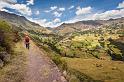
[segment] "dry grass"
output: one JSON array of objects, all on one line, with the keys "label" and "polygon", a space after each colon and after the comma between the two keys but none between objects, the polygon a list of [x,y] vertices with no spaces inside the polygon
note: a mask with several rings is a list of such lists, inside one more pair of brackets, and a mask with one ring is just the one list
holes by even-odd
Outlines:
[{"label": "dry grass", "polygon": [[21,42],[20,42],[18,43],[17,43],[14,50],[16,51],[14,53],[11,57],[11,61],[1,69],[0,70],[0,82],[22,82],[24,78],[25,77],[23,77],[25,73],[26,59],[26,48],[25,50]]},{"label": "dry grass", "polygon": [[62,59],[66,60],[67,63],[70,68],[75,69],[91,77],[96,80],[102,80],[106,82],[124,82],[124,62],[120,61],[105,60],[93,59],[89,59],[73,58],[65,58],[65,57]]}]

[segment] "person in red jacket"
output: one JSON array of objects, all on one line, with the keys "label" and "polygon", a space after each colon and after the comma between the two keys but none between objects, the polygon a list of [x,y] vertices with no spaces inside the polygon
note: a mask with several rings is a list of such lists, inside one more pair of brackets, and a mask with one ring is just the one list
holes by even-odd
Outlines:
[{"label": "person in red jacket", "polygon": [[27,49],[29,49],[30,41],[30,39],[28,35],[26,35],[25,38],[25,45]]}]

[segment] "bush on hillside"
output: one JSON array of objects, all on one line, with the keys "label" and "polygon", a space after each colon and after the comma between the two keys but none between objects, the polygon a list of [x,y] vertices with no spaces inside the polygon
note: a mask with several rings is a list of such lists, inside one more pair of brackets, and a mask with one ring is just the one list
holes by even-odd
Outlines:
[{"label": "bush on hillside", "polygon": [[12,35],[14,35],[10,26],[4,21],[0,21],[0,36],[1,34],[0,39],[0,46],[4,49],[9,52],[13,49],[11,48],[13,44],[13,40],[14,36]]},{"label": "bush on hillside", "polygon": [[61,58],[62,57],[58,55],[54,55],[53,54],[52,59],[57,66],[60,66],[58,67],[62,70],[67,70],[67,64],[64,59],[63,61]]},{"label": "bush on hillside", "polygon": [[110,45],[109,48],[109,53],[112,58],[113,59],[122,60],[123,59],[123,55],[121,51],[122,50],[120,50],[114,46]]},{"label": "bush on hillside", "polygon": [[75,54],[73,50],[70,49],[66,51],[66,57],[71,57],[71,58],[75,57]]},{"label": "bush on hillside", "polygon": [[98,51],[94,51],[93,53],[92,51],[92,55],[97,58],[99,59],[100,57],[100,53]]},{"label": "bush on hillside", "polygon": [[4,21],[0,21],[0,61],[1,59],[4,63],[9,61],[10,59],[10,55],[13,51],[14,46],[14,42],[15,42],[19,41],[20,37],[19,39],[18,32],[12,29],[10,25],[6,22]]},{"label": "bush on hillside", "polygon": [[17,42],[21,39],[17,30],[13,29],[6,21],[0,21],[0,46],[5,47],[8,52],[10,48],[11,49],[13,45],[14,42]]}]

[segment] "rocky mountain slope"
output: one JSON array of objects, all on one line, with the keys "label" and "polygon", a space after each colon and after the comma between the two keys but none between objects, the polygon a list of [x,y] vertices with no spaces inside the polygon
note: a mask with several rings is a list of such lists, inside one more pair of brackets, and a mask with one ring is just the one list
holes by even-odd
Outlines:
[{"label": "rocky mountain slope", "polygon": [[124,23],[124,17],[116,19],[102,20],[95,20],[81,21],[74,23],[70,23],[66,24],[68,23],[63,23],[63,24],[57,27],[52,29],[54,33],[55,32],[59,34],[63,34],[75,32],[79,32],[90,29],[94,28],[101,27],[104,25],[111,25],[116,23],[120,24],[118,23]]},{"label": "rocky mountain slope", "polygon": [[120,23],[124,23],[124,17],[119,18],[115,19],[103,20],[95,20],[81,21],[74,23],[64,23],[61,25],[57,27],[53,28],[50,27],[46,28],[43,27],[38,24],[35,23],[30,21],[23,16],[20,16],[12,13],[8,13],[3,11],[0,11],[0,20],[4,20],[8,22],[13,26],[11,27],[15,27],[16,29],[23,30],[31,30],[40,32],[45,33],[52,33],[50,32],[60,34],[65,34],[75,32],[80,32],[90,29],[94,28],[101,27],[104,25],[110,25],[118,23],[118,24]]},{"label": "rocky mountain slope", "polygon": [[[12,26],[13,27],[17,29],[22,30],[31,30],[44,31],[49,31],[47,29],[41,26],[40,25],[30,21],[23,16],[20,16],[15,14],[9,13],[2,11],[0,11],[0,20],[3,20],[9,22]],[[17,28],[17,27],[18,27],[19,28]]]}]

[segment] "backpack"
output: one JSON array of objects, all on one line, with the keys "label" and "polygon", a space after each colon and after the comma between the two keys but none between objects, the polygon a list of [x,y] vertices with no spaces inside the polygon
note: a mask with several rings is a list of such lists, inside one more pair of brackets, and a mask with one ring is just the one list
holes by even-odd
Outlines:
[{"label": "backpack", "polygon": [[25,39],[25,42],[29,42],[29,38],[27,36]]}]

